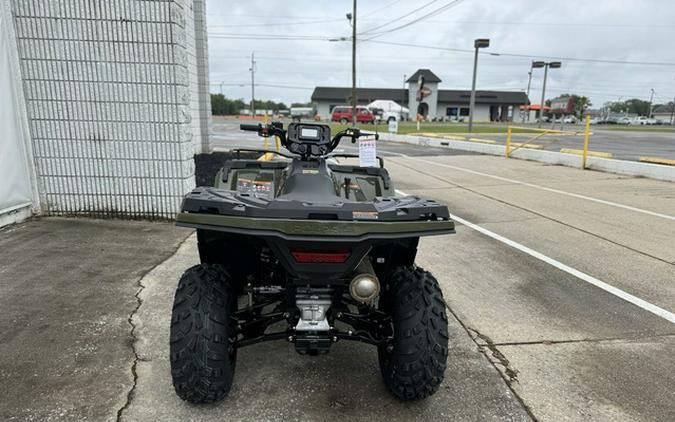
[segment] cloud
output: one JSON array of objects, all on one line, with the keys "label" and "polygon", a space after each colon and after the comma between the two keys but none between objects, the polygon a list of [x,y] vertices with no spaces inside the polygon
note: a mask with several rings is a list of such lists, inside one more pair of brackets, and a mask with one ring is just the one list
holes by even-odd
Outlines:
[{"label": "cloud", "polygon": [[[670,47],[675,37],[675,3],[664,1],[571,0],[566,2],[526,0],[465,0],[455,7],[427,20],[377,38],[382,41],[471,50],[474,38],[491,38],[491,51],[503,53],[627,61],[675,63],[675,49]],[[351,86],[351,46],[349,42],[329,42],[324,38],[349,36],[351,29],[344,13],[351,12],[351,1],[296,1],[274,2],[258,0],[234,1],[207,0],[211,89],[218,93],[222,81],[224,93],[229,97],[250,99],[250,53],[256,51],[257,66],[256,79],[261,85],[256,88],[256,97],[281,101],[308,101],[313,87],[318,85]],[[589,96],[595,105],[628,97],[649,98],[651,88],[656,89],[656,103],[670,101],[675,94],[675,66],[613,64],[563,60],[563,68],[549,71],[547,97],[569,92]],[[357,82],[361,87],[400,87],[405,73],[409,75],[419,68],[428,67],[441,77],[443,89],[466,89],[470,88],[473,59],[471,52],[453,52],[362,42],[357,47]],[[478,86],[485,89],[526,90],[530,58],[481,55],[479,59]],[[360,0],[357,20],[359,33],[384,24],[424,4],[399,1],[366,1]],[[543,72],[536,68],[532,81],[531,98],[539,99]],[[309,39],[231,39],[225,34],[313,38]],[[423,10],[431,10],[449,1],[441,0]],[[413,15],[396,23],[403,23],[418,15]],[[263,85],[286,85],[285,89]]]}]

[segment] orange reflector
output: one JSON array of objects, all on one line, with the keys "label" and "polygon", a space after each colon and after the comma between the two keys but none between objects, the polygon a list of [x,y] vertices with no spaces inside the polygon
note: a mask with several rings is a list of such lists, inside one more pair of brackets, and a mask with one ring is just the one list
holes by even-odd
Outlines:
[{"label": "orange reflector", "polygon": [[298,251],[296,250],[291,252],[295,260],[300,263],[343,263],[350,257],[350,251],[336,251],[326,252],[304,251]]}]

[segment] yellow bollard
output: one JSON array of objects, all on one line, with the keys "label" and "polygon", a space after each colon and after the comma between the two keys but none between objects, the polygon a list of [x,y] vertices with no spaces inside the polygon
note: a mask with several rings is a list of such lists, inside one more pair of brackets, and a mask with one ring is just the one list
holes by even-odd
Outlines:
[{"label": "yellow bollard", "polygon": [[512,130],[511,126],[508,126],[507,129],[506,147],[505,152],[505,157],[508,158],[509,158],[510,152],[511,140],[512,134]]},{"label": "yellow bollard", "polygon": [[584,136],[584,142],[582,158],[582,169],[586,169],[586,163],[588,151],[589,142],[590,134],[590,115],[586,115],[585,129]]}]

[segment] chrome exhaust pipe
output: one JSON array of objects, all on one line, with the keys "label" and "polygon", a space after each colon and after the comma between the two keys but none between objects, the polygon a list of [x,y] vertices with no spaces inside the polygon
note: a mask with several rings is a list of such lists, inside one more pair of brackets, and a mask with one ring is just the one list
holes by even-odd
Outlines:
[{"label": "chrome exhaust pipe", "polygon": [[355,271],[355,275],[352,279],[349,286],[350,294],[356,301],[363,303],[369,303],[376,299],[380,291],[380,284],[368,257],[366,255]]}]

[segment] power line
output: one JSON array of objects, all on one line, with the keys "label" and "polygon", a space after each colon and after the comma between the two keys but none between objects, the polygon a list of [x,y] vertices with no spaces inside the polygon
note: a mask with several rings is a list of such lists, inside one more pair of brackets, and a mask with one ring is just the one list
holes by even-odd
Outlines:
[{"label": "power line", "polygon": [[374,34],[370,31],[366,32],[374,35],[362,41],[368,41],[386,34],[399,30],[420,22],[428,18],[439,14],[455,6],[464,0],[454,0],[449,3],[445,5],[411,21],[390,29]]},{"label": "power line", "polygon": [[[549,59],[556,60],[575,61],[595,63],[616,64],[640,65],[659,66],[675,66],[675,63],[669,62],[649,62],[635,61],[619,60],[597,59],[566,57],[526,54],[510,53],[486,51],[479,54],[512,57],[519,57],[531,59]],[[470,53],[474,53],[474,50],[465,49],[451,48],[435,46],[384,41],[369,41],[374,43],[428,49]]]},{"label": "power line", "polygon": [[343,20],[333,19],[322,19],[324,20],[307,21],[285,22],[280,22],[252,24],[209,24],[208,27],[212,28],[216,27],[220,28],[241,27],[272,27],[287,26],[310,25],[314,25],[328,23],[333,23],[340,22]]},{"label": "power line", "polygon": [[415,13],[425,8],[438,1],[439,0],[433,0],[427,3],[426,3],[419,7],[397,18],[395,18],[384,24],[370,29],[359,34],[360,35],[371,33],[379,29],[389,25]]},{"label": "power line", "polygon": [[360,16],[359,19],[363,19],[363,17],[372,15],[381,11],[387,9],[396,4],[400,2],[402,0],[395,0],[377,9],[375,9]]},{"label": "power line", "polygon": [[244,34],[230,33],[209,33],[208,36],[212,38],[223,39],[239,39],[262,40],[271,40],[280,41],[293,40],[316,41],[327,41],[340,37],[332,37],[317,35],[284,35],[262,34],[252,34],[248,33]]},{"label": "power line", "polygon": [[[591,23],[553,22],[530,22],[508,21],[483,21],[461,20],[431,20],[427,23],[454,24],[465,24],[474,25],[478,24],[495,25],[507,25],[530,26],[552,26],[575,27],[591,27],[624,28],[673,28],[675,25],[669,24],[657,24],[653,25],[647,24],[613,24]],[[365,19],[365,20],[373,22],[378,22],[377,20]]]}]

